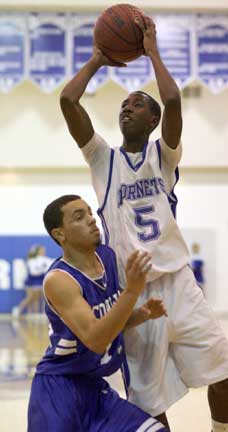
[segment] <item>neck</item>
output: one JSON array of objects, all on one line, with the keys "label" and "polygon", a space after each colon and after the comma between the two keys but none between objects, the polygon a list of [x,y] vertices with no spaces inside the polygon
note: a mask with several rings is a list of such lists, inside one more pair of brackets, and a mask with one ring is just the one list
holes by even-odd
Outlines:
[{"label": "neck", "polygon": [[100,269],[100,264],[97,258],[95,253],[95,249],[89,250],[76,250],[69,248],[68,248],[64,250],[63,259],[75,267],[87,274],[89,274],[98,273]]},{"label": "neck", "polygon": [[139,138],[135,138],[131,139],[124,137],[123,142],[123,147],[126,152],[133,153],[141,152],[143,149],[146,142],[148,142],[149,137],[147,136],[140,136]]}]

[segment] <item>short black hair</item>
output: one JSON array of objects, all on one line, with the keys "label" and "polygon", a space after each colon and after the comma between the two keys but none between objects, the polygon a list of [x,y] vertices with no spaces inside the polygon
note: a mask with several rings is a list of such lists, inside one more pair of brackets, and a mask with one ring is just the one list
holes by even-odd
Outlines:
[{"label": "short black hair", "polygon": [[43,215],[43,221],[46,229],[48,233],[55,242],[59,245],[60,245],[58,241],[53,237],[51,233],[53,229],[62,226],[63,220],[63,216],[62,207],[67,204],[67,203],[82,198],[78,195],[64,195],[60,197],[51,202],[45,209]]},{"label": "short black hair", "polygon": [[142,91],[136,91],[133,93],[137,93],[147,97],[150,109],[153,114],[158,117],[158,123],[156,124],[159,124],[161,117],[161,109],[159,103],[151,96],[147,93]]}]

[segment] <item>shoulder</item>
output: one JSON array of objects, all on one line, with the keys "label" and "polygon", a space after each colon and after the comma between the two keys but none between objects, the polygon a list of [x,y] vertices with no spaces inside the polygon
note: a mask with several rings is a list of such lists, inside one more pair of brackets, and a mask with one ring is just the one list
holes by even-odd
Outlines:
[{"label": "shoulder", "polygon": [[65,270],[61,268],[55,268],[48,272],[44,279],[43,283],[45,292],[48,296],[58,296],[58,297],[63,295],[63,291],[65,293],[73,290],[76,294],[78,289],[78,293],[82,292],[81,291],[80,286],[76,280]]},{"label": "shoulder", "polygon": [[148,156],[148,154],[154,153],[154,152],[160,155],[161,151],[160,139],[155,140],[150,139],[146,145],[145,143],[143,150],[142,149],[142,154],[144,158]]},{"label": "shoulder", "polygon": [[61,259],[63,257],[59,257],[53,262],[49,268],[47,273],[46,274],[44,281],[45,284],[60,283],[60,284],[64,281],[68,281],[73,280],[76,282],[75,278],[72,275],[71,269],[67,263]]},{"label": "shoulder", "polygon": [[168,166],[172,169],[175,169],[179,163],[182,155],[182,142],[180,141],[178,145],[175,149],[173,149],[166,144],[165,140],[161,137],[160,139],[156,140],[156,144],[159,155],[160,153],[161,160],[163,160],[166,164]]},{"label": "shoulder", "polygon": [[110,158],[111,149],[107,142],[99,135],[99,134],[95,133],[94,134],[90,140],[85,144],[81,150],[86,161],[90,166],[95,168],[96,167],[102,174],[104,165],[106,165]]},{"label": "shoulder", "polygon": [[95,132],[92,137],[82,148],[82,152],[85,154],[95,148],[110,149],[110,147],[109,145],[102,136]]},{"label": "shoulder", "polygon": [[51,264],[49,268],[49,271],[53,270],[51,269],[56,269],[60,267],[61,267],[61,258],[63,257],[59,257],[55,259],[49,259],[52,260]]},{"label": "shoulder", "polygon": [[180,140],[176,148],[172,148],[168,146],[163,137],[162,136],[159,140],[159,141],[162,151],[167,153],[175,155],[175,154],[181,157],[182,153],[182,141]]},{"label": "shoulder", "polygon": [[44,281],[45,286],[51,286],[55,284],[59,285],[60,284],[67,281],[68,282],[72,280],[74,280],[69,272],[65,269],[60,267],[55,267],[57,268],[52,268],[46,275]]}]

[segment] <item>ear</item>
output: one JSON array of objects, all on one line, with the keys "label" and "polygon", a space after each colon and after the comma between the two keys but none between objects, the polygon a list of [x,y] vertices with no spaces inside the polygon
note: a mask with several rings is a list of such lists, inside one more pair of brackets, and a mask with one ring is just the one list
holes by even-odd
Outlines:
[{"label": "ear", "polygon": [[152,131],[158,126],[159,122],[159,118],[157,116],[153,115],[151,116],[150,125],[151,131]]},{"label": "ear", "polygon": [[63,240],[64,242],[65,236],[62,228],[55,228],[53,229],[52,229],[51,233],[54,238],[61,244],[62,244]]}]

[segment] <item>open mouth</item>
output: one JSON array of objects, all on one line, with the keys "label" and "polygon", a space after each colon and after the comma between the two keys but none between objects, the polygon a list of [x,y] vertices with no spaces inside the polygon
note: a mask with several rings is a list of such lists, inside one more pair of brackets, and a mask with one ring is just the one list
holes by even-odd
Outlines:
[{"label": "open mouth", "polygon": [[121,118],[121,123],[123,124],[127,124],[133,121],[131,117],[127,115],[123,116]]},{"label": "open mouth", "polygon": [[122,121],[126,121],[131,120],[131,116],[130,116],[126,114],[124,115],[122,115],[121,119]]}]

